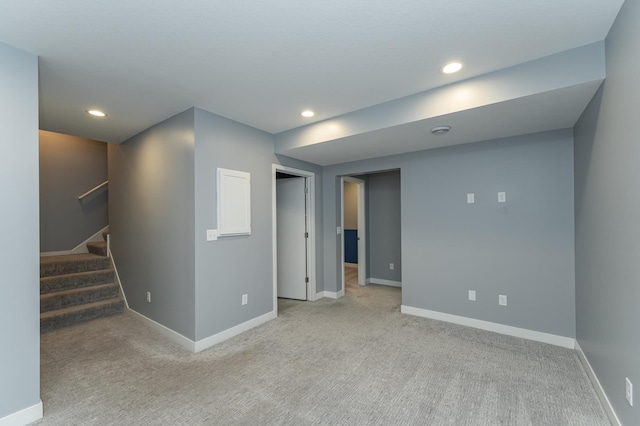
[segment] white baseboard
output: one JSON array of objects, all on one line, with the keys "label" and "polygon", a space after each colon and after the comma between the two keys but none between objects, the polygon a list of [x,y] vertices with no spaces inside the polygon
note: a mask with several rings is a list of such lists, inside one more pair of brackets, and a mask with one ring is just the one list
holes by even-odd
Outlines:
[{"label": "white baseboard", "polygon": [[344,296],[344,290],[338,291],[340,292],[323,291],[316,294],[316,300],[323,298],[327,298],[336,299],[340,298]]},{"label": "white baseboard", "polygon": [[245,322],[226,330],[201,340],[195,342],[195,348],[194,352],[199,352],[215,345],[223,341],[256,327],[276,318],[277,316],[274,310],[265,314]]},{"label": "white baseboard", "polygon": [[42,257],[46,257],[55,256],[72,254],[72,251],[70,250],[66,250],[64,251],[57,251],[45,252],[41,252],[40,255]]},{"label": "white baseboard", "polygon": [[111,262],[111,264],[114,270],[114,273],[116,281],[119,287],[125,303],[125,307],[128,311],[129,309],[129,305],[121,282],[115,262],[115,260],[112,255],[110,248],[108,246],[107,253],[109,258]]},{"label": "white baseboard", "polygon": [[182,335],[151,319],[132,309],[129,309],[125,312],[158,332],[169,340],[192,352],[195,352],[195,342],[192,340]]},{"label": "white baseboard", "polygon": [[399,281],[395,281],[382,279],[374,278],[369,278],[366,280],[366,284],[374,284],[390,286],[395,287],[402,287],[402,283]]},{"label": "white baseboard", "polygon": [[157,331],[169,340],[194,353],[199,352],[221,342],[265,323],[275,318],[277,314],[273,311],[211,336],[196,342],[137,312],[135,310],[129,309],[127,313]]},{"label": "white baseboard", "polygon": [[577,340],[576,339],[575,346],[578,356],[578,357],[584,368],[608,417],[612,425],[621,426],[621,423],[616,414],[608,398],[588,360]]},{"label": "white baseboard", "polygon": [[92,242],[103,241],[102,232],[108,229],[108,225],[101,229],[84,241],[71,250],[71,254],[89,253],[86,245],[88,242]]},{"label": "white baseboard", "polygon": [[7,416],[0,418],[0,426],[24,426],[36,421],[43,417],[43,405],[41,399],[39,403]]},{"label": "white baseboard", "polygon": [[88,248],[87,250],[86,244],[89,242],[103,241],[102,233],[108,228],[108,225],[103,228],[78,245],[70,250],[43,252],[39,255],[43,257],[63,255],[74,254],[88,253]]},{"label": "white baseboard", "polygon": [[402,305],[401,312],[406,314],[448,322],[493,332],[559,346],[571,349],[575,349],[575,339],[531,330],[519,328],[502,324],[484,321],[450,314]]}]

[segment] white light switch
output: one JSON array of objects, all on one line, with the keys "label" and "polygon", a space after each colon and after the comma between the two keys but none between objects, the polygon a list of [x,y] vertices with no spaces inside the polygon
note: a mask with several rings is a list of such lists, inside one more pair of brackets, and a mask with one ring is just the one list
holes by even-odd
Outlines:
[{"label": "white light switch", "polygon": [[475,194],[473,193],[467,193],[467,203],[469,204],[473,204],[475,201]]},{"label": "white light switch", "polygon": [[389,269],[392,270],[394,270],[395,266],[394,263],[390,263],[389,265]]},{"label": "white light switch", "polygon": [[217,230],[215,229],[207,229],[206,234],[206,240],[209,241],[213,241],[217,240]]},{"label": "white light switch", "polygon": [[499,305],[502,306],[507,306],[507,296],[505,295],[499,295]]},{"label": "white light switch", "polygon": [[498,202],[502,203],[506,202],[506,192],[499,192],[498,195]]},{"label": "white light switch", "polygon": [[469,290],[468,293],[468,300],[472,301],[476,301],[476,291],[474,290]]},{"label": "white light switch", "polygon": [[341,227],[337,227],[337,233],[338,235],[342,234],[342,229]]},{"label": "white light switch", "polygon": [[242,305],[247,305],[248,303],[248,294],[243,294],[242,297]]}]

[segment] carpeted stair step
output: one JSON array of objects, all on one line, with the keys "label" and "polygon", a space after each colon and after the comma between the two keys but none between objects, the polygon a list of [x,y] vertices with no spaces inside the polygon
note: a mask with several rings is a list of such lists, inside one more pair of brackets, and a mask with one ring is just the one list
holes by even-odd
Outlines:
[{"label": "carpeted stair step", "polygon": [[46,277],[40,279],[40,294],[45,294],[53,292],[102,284],[111,283],[114,281],[114,271],[111,269],[104,269],[104,270],[81,272],[72,274],[61,275]]},{"label": "carpeted stair step", "polygon": [[93,320],[99,318],[119,314],[124,312],[124,300],[120,295],[116,298],[100,301],[82,305],[74,306],[59,310],[52,311],[41,314],[40,319],[40,329],[41,333]]},{"label": "carpeted stair step", "polygon": [[40,278],[45,277],[76,273],[90,271],[107,269],[111,268],[110,259],[106,257],[89,253],[43,257],[40,258]]},{"label": "carpeted stair step", "polygon": [[90,242],[86,243],[86,246],[90,254],[91,253],[100,256],[107,256],[107,245],[106,241],[99,241],[95,242]]},{"label": "carpeted stair step", "polygon": [[91,303],[107,299],[117,298],[119,290],[118,284],[111,283],[60,291],[41,295],[40,300],[40,312],[42,313],[78,305]]}]

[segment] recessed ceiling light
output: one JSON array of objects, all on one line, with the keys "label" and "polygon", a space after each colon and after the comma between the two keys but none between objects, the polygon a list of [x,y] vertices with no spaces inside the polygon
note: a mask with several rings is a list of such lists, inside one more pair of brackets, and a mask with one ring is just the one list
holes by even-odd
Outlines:
[{"label": "recessed ceiling light", "polygon": [[462,64],[458,62],[453,62],[446,65],[442,68],[442,72],[446,74],[449,74],[457,72],[462,69]]},{"label": "recessed ceiling light", "polygon": [[301,115],[306,118],[309,118],[314,116],[315,114],[313,111],[309,110],[305,110],[301,112]]},{"label": "recessed ceiling light", "polygon": [[451,126],[447,125],[442,125],[444,126],[438,126],[431,129],[431,133],[435,135],[442,135],[447,133],[451,130]]},{"label": "recessed ceiling light", "polygon": [[93,109],[89,110],[85,110],[86,113],[92,116],[97,117],[105,117],[108,115],[102,111]]}]

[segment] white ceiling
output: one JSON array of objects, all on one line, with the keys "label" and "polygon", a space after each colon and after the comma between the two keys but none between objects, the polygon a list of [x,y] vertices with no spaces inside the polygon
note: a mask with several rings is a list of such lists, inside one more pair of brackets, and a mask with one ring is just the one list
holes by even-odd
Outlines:
[{"label": "white ceiling", "polygon": [[[294,0],[233,1],[195,0],[114,0],[98,2],[83,0],[0,0],[0,41],[40,56],[40,128],[47,130],[118,143],[164,119],[195,106],[275,134],[283,131],[605,39],[624,0],[546,0],[526,1],[500,0],[334,0],[316,1]],[[461,60],[466,68],[452,77],[439,73],[439,67],[451,60]],[[93,119],[83,112],[89,108],[103,108],[110,116],[104,120]],[[318,112],[314,119],[304,119],[298,114],[306,107]]]}]

